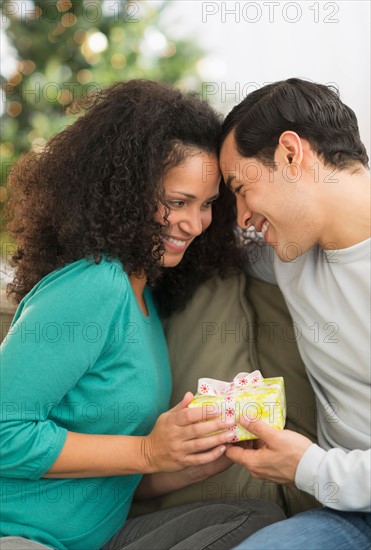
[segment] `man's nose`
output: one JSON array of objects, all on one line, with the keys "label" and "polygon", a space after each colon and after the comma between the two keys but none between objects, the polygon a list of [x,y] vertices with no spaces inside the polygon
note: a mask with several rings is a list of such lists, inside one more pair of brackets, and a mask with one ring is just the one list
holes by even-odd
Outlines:
[{"label": "man's nose", "polygon": [[237,222],[239,226],[243,229],[250,227],[253,214],[253,211],[247,207],[245,201],[242,201],[237,203]]}]

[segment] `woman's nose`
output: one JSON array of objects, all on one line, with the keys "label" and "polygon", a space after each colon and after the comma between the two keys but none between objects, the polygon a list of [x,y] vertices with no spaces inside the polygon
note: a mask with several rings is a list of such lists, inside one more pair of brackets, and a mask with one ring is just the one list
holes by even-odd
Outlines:
[{"label": "woman's nose", "polygon": [[201,234],[203,230],[203,225],[200,211],[196,211],[198,212],[193,212],[188,215],[181,221],[180,226],[182,230],[193,236],[197,236]]}]

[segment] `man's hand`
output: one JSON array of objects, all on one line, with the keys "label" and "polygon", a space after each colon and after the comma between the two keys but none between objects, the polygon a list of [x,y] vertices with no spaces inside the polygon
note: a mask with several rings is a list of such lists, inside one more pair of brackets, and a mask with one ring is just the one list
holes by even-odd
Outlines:
[{"label": "man's hand", "polygon": [[262,420],[254,419],[250,419],[249,421],[241,416],[239,422],[245,428],[258,437],[258,440],[254,441],[254,449],[239,446],[238,444],[229,446],[225,453],[228,458],[244,466],[251,472],[254,477],[268,480],[282,484],[294,483],[295,479],[295,475],[298,464],[305,451],[312,443],[309,439],[295,432],[288,430],[279,430],[266,424]]}]

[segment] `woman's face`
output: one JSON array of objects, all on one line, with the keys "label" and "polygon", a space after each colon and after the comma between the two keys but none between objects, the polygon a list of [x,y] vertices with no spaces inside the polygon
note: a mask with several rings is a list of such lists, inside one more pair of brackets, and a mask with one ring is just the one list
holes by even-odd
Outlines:
[{"label": "woman's face", "polygon": [[205,230],[210,224],[212,219],[212,204],[218,196],[218,192],[221,174],[219,170],[217,157],[204,152],[200,151],[186,158],[182,164],[169,170],[164,179],[165,196],[170,212],[167,219],[168,224],[164,219],[165,208],[161,205],[155,219],[164,225],[162,237],[165,247],[165,252],[162,258],[163,267],[174,267],[181,261],[186,250],[193,240]]}]

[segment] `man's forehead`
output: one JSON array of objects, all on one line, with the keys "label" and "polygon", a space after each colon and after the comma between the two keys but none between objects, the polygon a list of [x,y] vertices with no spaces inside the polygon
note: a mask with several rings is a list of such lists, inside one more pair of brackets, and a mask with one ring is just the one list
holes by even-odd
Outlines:
[{"label": "man's forehead", "polygon": [[228,134],[221,148],[219,162],[221,171],[223,175],[224,180],[229,188],[233,182],[236,178],[240,172],[240,165],[243,158],[237,150],[233,131]]},{"label": "man's forehead", "polygon": [[234,136],[234,132],[230,132],[227,137],[223,143],[221,148],[219,162],[221,170],[225,176],[226,172],[236,171],[236,162],[241,161],[241,156],[237,150]]},{"label": "man's forehead", "polygon": [[238,152],[236,146],[234,130],[232,130],[227,136],[224,141],[221,148],[221,155],[228,155],[237,154]]}]

